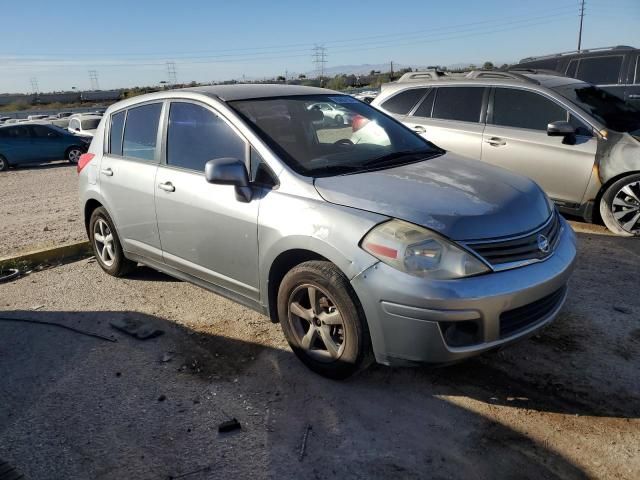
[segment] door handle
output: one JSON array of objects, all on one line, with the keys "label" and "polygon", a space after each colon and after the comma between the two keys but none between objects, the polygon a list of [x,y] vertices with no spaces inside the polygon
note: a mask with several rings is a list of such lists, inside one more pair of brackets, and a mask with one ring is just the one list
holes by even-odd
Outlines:
[{"label": "door handle", "polygon": [[485,143],[487,143],[493,146],[502,146],[506,145],[507,142],[503,139],[498,137],[492,137],[487,140],[485,140]]},{"label": "door handle", "polygon": [[174,192],[175,190],[175,186],[170,182],[163,182],[165,183],[161,183],[157,186],[162,190],[163,190],[167,192]]},{"label": "door handle", "polygon": [[421,134],[426,133],[426,129],[422,126],[418,125],[414,126],[412,128],[416,133]]},{"label": "door handle", "polygon": [[101,169],[101,173],[106,176],[113,176],[114,171],[110,168],[104,168],[106,169]]},{"label": "door handle", "polygon": [[640,94],[629,94],[628,97],[630,99],[640,99]]}]

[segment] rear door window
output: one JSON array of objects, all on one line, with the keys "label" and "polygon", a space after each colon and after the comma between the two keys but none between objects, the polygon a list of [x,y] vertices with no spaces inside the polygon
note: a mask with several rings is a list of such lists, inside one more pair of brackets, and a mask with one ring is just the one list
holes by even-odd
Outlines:
[{"label": "rear door window", "polygon": [[566,76],[568,77],[575,78],[578,64],[578,60],[575,59],[570,61],[566,72]]},{"label": "rear door window", "polygon": [[171,102],[167,139],[167,165],[203,172],[206,164],[209,160],[220,158],[235,158],[246,164],[246,143],[227,123],[208,109],[196,104],[184,102]]},{"label": "rear door window", "polygon": [[122,156],[122,144],[124,127],[125,123],[125,119],[126,111],[121,111],[111,116],[111,124],[109,138],[109,152],[112,154]]},{"label": "rear door window", "polygon": [[162,107],[162,103],[156,103],[128,109],[123,141],[123,156],[153,162],[155,159],[156,146],[159,120]]},{"label": "rear door window", "polygon": [[400,115],[407,115],[424,95],[428,88],[414,88],[406,90],[395,95],[381,104],[381,107],[385,110],[392,113]]},{"label": "rear door window", "polygon": [[581,59],[578,65],[576,78],[591,83],[600,85],[607,84],[617,84],[623,60],[623,56],[603,56],[605,57],[585,58]]},{"label": "rear door window", "polygon": [[479,122],[482,106],[484,91],[484,87],[439,87],[437,90],[432,116],[433,118],[469,122]]},{"label": "rear door window", "polygon": [[545,131],[550,122],[567,120],[567,112],[564,108],[547,98],[537,93],[529,91],[510,88],[495,88],[491,124],[499,126]]},{"label": "rear door window", "polygon": [[40,138],[51,138],[56,137],[59,135],[51,129],[43,125],[32,125],[31,128],[34,136]]}]

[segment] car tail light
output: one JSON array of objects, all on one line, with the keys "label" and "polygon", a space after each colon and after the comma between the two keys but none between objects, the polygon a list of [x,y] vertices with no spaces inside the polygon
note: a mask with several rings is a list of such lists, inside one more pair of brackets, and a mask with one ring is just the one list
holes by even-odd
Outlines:
[{"label": "car tail light", "polygon": [[352,131],[355,132],[364,127],[369,121],[370,120],[361,115],[356,115],[353,117],[352,126]]},{"label": "car tail light", "polygon": [[79,174],[83,169],[95,156],[95,154],[91,153],[85,153],[81,155],[77,164],[77,173]]}]

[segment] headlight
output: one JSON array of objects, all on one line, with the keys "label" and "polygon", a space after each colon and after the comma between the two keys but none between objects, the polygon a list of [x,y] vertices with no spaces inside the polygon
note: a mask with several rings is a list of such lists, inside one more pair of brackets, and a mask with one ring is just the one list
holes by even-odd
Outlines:
[{"label": "headlight", "polygon": [[477,258],[443,237],[429,230],[401,220],[394,219],[381,224],[372,229],[362,240],[361,247],[366,251],[388,265],[399,270],[415,276],[437,279],[456,279],[485,273],[491,270]]}]

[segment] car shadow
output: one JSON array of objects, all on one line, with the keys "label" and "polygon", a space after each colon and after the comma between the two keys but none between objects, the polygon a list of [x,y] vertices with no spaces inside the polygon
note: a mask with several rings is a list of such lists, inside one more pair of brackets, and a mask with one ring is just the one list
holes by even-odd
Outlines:
[{"label": "car shadow", "polygon": [[15,170],[42,170],[62,168],[74,168],[77,166],[65,160],[56,161],[43,163],[36,162],[32,163],[22,163],[18,165],[13,165],[11,168]]},{"label": "car shadow", "polygon": [[[377,478],[423,478],[427,470],[432,478],[585,478],[582,470],[548,445],[449,400],[448,396],[468,396],[486,401],[487,392],[500,396],[502,388],[512,388],[510,380],[499,376],[479,363],[438,370],[374,368],[345,382],[329,381],[310,372],[288,350],[194,330],[156,316],[129,311],[2,311],[2,318],[22,318],[58,323],[111,338],[114,342],[47,325],[0,320],[0,456],[30,478],[171,478],[214,466],[219,477],[299,478],[303,476]],[[111,321],[126,318],[162,331],[160,336],[143,342],[108,326]],[[216,425],[234,416],[241,422],[241,432],[231,435],[218,434]],[[308,448],[300,454],[301,436],[312,429]],[[575,405],[554,404],[553,410],[575,412]]]}]

